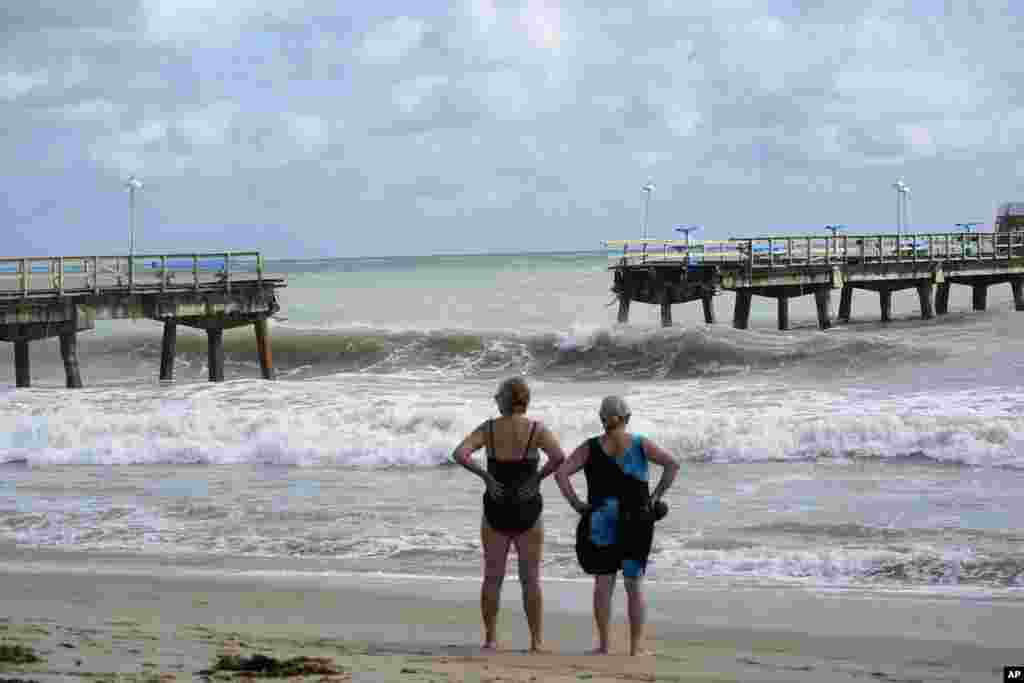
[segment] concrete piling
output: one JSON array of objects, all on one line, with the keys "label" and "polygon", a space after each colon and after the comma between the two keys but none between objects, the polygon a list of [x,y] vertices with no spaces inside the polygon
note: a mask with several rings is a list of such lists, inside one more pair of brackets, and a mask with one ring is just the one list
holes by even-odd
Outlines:
[{"label": "concrete piling", "polygon": [[789,319],[789,297],[784,294],[780,294],[777,299],[778,327],[780,331],[788,330],[790,326]]},{"label": "concrete piling", "polygon": [[972,284],[972,306],[974,311],[985,311],[987,306],[987,294],[988,284]]},{"label": "concrete piling", "polygon": [[30,370],[29,341],[26,339],[18,339],[14,340],[15,360],[16,387],[25,388],[30,387]]},{"label": "concrete piling", "polygon": [[224,360],[223,337],[223,329],[218,327],[211,327],[206,330],[208,338],[208,357],[209,381],[214,382],[221,382],[224,378]]},{"label": "concrete piling", "polygon": [[831,325],[830,318],[830,311],[831,289],[828,287],[822,287],[815,290],[815,297],[819,329],[824,330],[829,329]]},{"label": "concrete piling", "polygon": [[256,321],[253,323],[261,369],[263,379],[270,380],[275,380],[275,374],[272,359],[268,321],[264,318]]},{"label": "concrete piling", "polygon": [[919,283],[916,287],[918,293],[921,316],[922,320],[928,320],[934,318],[933,303],[933,284],[930,280]]},{"label": "concrete piling", "polygon": [[164,325],[161,349],[160,381],[173,381],[174,362],[175,358],[176,336],[177,323],[173,320],[165,320]]},{"label": "concrete piling", "polygon": [[60,333],[60,348],[66,375],[66,388],[83,388],[83,383],[81,377],[77,353],[77,336],[74,332]]},{"label": "concrete piling", "polygon": [[668,327],[672,326],[672,317],[671,304],[668,300],[668,296],[664,296],[660,306],[661,327]]},{"label": "concrete piling", "polygon": [[881,322],[890,322],[892,318],[892,290],[888,288],[880,288],[879,292],[881,315]]},{"label": "concrete piling", "polygon": [[715,324],[715,314],[713,304],[713,294],[705,294],[702,298],[703,311],[706,324]]},{"label": "concrete piling", "polygon": [[947,282],[937,284],[935,298],[935,313],[938,315],[944,315],[948,313],[949,298],[951,285]]},{"label": "concrete piling", "polygon": [[840,322],[847,323],[851,320],[852,303],[853,287],[845,283],[841,290],[839,309],[837,319]]},{"label": "concrete piling", "polygon": [[1024,311],[1024,279],[1020,278],[1015,278],[1010,280],[1014,303],[1015,311]]},{"label": "concrete piling", "polygon": [[733,325],[737,329],[748,329],[749,321],[752,299],[752,291],[744,289],[737,289],[736,296]]}]

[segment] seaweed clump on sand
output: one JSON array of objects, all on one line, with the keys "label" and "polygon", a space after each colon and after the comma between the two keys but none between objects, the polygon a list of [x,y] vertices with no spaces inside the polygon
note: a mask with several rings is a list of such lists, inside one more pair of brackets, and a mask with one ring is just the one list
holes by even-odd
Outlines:
[{"label": "seaweed clump on sand", "polygon": [[199,671],[196,675],[209,676],[217,672],[234,672],[260,675],[270,677],[285,677],[318,674],[337,674],[341,673],[331,659],[299,656],[283,660],[260,654],[255,654],[248,658],[236,655],[221,655],[217,660],[212,669]]},{"label": "seaweed clump on sand", "polygon": [[0,664],[31,664],[41,661],[32,648],[20,644],[4,643],[0,643]]}]

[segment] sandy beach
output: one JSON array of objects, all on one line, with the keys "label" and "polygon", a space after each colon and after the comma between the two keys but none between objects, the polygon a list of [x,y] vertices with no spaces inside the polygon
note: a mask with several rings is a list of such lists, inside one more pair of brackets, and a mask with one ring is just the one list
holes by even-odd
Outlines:
[{"label": "sandy beach", "polygon": [[258,672],[219,670],[219,664],[258,663],[257,654],[281,662],[305,663],[308,674],[277,676],[294,680],[325,681],[708,681],[998,681],[1002,667],[1018,661],[1021,605],[1017,600],[919,597],[908,595],[715,585],[649,585],[652,657],[625,657],[624,595],[616,595],[614,655],[598,657],[585,654],[591,646],[590,585],[581,581],[552,581],[545,583],[547,655],[525,654],[527,634],[514,581],[506,584],[500,624],[501,652],[485,656],[477,649],[479,629],[476,581],[429,577],[293,574],[284,562],[245,572],[223,567],[145,565],[138,556],[128,561],[82,554],[20,553],[0,570],[0,642],[8,652],[29,650],[40,659],[32,663],[0,662],[0,680],[172,681],[273,679]]}]

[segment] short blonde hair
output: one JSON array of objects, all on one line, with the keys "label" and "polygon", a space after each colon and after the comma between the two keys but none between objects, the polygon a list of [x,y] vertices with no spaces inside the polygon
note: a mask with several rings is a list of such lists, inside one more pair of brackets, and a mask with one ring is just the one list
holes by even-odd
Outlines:
[{"label": "short blonde hair", "polygon": [[509,415],[518,412],[525,412],[530,402],[530,388],[524,379],[520,377],[514,377],[506,380],[501,383],[495,396],[501,415]]}]

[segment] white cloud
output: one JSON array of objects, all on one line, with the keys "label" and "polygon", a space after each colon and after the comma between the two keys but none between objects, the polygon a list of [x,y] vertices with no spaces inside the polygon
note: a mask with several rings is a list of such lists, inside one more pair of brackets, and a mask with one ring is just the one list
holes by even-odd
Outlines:
[{"label": "white cloud", "polygon": [[844,71],[837,76],[837,87],[841,92],[857,97],[867,97],[879,100],[878,104],[889,107],[902,106],[909,100],[915,101],[911,106],[926,106],[937,109],[967,106],[971,100],[971,84],[965,79],[952,77],[941,72],[906,70],[902,71],[883,71],[871,69],[864,69],[856,71]]},{"label": "white cloud", "polygon": [[42,72],[26,73],[10,71],[0,76],[0,99],[13,100],[29,93],[33,90],[50,82],[48,75]]},{"label": "white cloud", "polygon": [[427,30],[427,25],[425,21],[406,16],[401,16],[378,25],[364,38],[361,47],[361,54],[364,59],[373,62],[391,62],[398,61],[418,46]]},{"label": "white cloud", "polygon": [[418,109],[435,91],[449,83],[449,77],[445,75],[425,74],[419,75],[412,79],[401,82],[394,87],[393,94],[394,101],[403,113],[411,113]]}]

